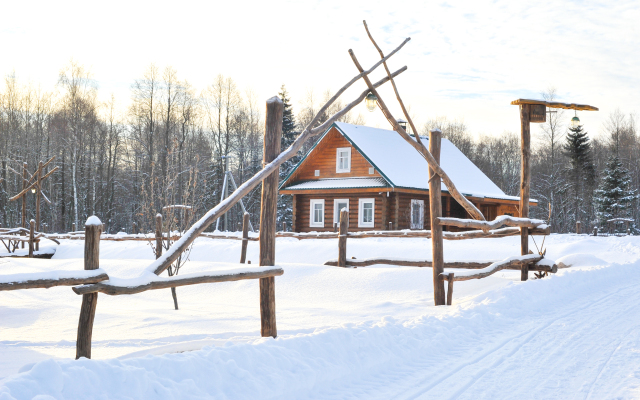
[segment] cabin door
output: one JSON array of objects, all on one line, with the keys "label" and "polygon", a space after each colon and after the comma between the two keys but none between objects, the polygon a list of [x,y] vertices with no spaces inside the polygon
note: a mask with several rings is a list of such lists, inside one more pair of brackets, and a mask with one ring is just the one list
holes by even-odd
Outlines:
[{"label": "cabin door", "polygon": [[424,229],[424,200],[411,199],[411,220],[410,229],[416,229],[420,230]]}]

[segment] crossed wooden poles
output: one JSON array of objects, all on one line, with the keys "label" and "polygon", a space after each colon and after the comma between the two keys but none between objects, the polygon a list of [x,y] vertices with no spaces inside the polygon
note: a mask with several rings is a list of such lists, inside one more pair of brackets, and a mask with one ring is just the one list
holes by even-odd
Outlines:
[{"label": "crossed wooden poles", "polygon": [[[41,187],[43,181],[59,169],[57,166],[43,176],[43,170],[56,158],[53,155],[45,164],[40,160],[37,170],[28,178],[27,162],[23,162],[22,174],[9,167],[7,168],[22,177],[22,191],[8,200],[13,201],[21,198],[22,204],[21,226],[27,229],[26,212],[26,196],[29,190],[35,189],[36,199],[36,212],[35,229],[40,231],[40,213],[41,195],[48,204],[51,204],[50,200],[42,192]],[[36,251],[39,247],[39,243],[36,243]]]}]

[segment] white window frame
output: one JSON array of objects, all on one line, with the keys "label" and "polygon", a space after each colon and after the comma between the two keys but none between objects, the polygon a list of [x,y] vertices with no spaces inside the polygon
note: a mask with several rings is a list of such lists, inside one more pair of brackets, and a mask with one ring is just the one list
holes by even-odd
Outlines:
[{"label": "white window frame", "polygon": [[[336,173],[348,173],[350,172],[351,164],[351,147],[345,147],[341,148],[337,148],[336,151]],[[341,151],[347,151],[347,157],[348,167],[346,168],[340,168],[340,155]]]},{"label": "white window frame", "polygon": [[[424,200],[411,199],[410,220],[410,225],[411,229],[424,229],[424,217],[425,211],[424,204]],[[414,206],[419,206],[421,210],[421,214],[417,223],[413,220],[414,214]]]},{"label": "white window frame", "polygon": [[334,224],[337,223],[339,224],[340,220],[340,212],[337,208],[338,203],[347,203],[347,207],[346,208],[348,212],[349,210],[349,199],[334,199],[334,216],[333,220]]},{"label": "white window frame", "polygon": [[[310,202],[310,227],[324,227],[325,217],[325,203],[324,199],[311,199]],[[322,221],[320,222],[315,222],[315,205],[317,204],[321,204],[322,206]]]},{"label": "white window frame", "polygon": [[[358,227],[375,227],[375,198],[360,198],[359,201],[358,225]],[[372,203],[372,222],[363,222],[364,214],[364,203]]]}]

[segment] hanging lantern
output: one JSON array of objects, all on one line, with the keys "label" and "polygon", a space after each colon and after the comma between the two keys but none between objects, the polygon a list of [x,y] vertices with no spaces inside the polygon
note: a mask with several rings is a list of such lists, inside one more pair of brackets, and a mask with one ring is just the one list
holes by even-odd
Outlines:
[{"label": "hanging lantern", "polygon": [[36,188],[34,187],[31,188],[31,193],[34,194],[36,193]]},{"label": "hanging lantern", "polygon": [[580,120],[577,116],[577,112],[576,110],[574,116],[571,120],[571,127],[575,129],[581,125]]},{"label": "hanging lantern", "polygon": [[378,98],[374,94],[370,92],[366,97],[365,102],[366,100],[366,106],[369,111],[372,112],[375,110]]},{"label": "hanging lantern", "polygon": [[576,128],[581,125],[580,123],[580,119],[576,116],[574,116],[571,120],[571,126],[572,128]]}]

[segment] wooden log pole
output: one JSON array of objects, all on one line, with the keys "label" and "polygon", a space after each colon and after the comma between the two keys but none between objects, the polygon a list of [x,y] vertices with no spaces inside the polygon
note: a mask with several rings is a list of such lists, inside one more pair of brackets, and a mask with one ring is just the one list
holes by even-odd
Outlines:
[{"label": "wooden log pole", "polygon": [[[83,294],[82,303],[78,326],[76,350],[76,359],[82,357],[91,358],[91,348],[92,332],[98,296],[98,293]],[[85,223],[85,237],[84,270],[94,270],[99,268],[99,253],[100,237],[102,225],[99,219],[95,216],[91,216]]]},{"label": "wooden log pole", "polygon": [[76,223],[72,223],[72,232],[76,232]]},{"label": "wooden log pole", "polygon": [[245,212],[243,216],[242,229],[242,243],[241,252],[240,263],[246,263],[246,256],[247,252],[249,235],[248,236],[249,228],[249,220],[250,216],[248,212]]},{"label": "wooden log pole", "polygon": [[450,306],[452,305],[453,288],[454,280],[454,273],[450,273],[448,276],[448,281],[447,300],[447,305]]},{"label": "wooden log pole", "polygon": [[347,268],[346,259],[347,248],[348,228],[349,212],[345,209],[340,210],[340,221],[338,239],[338,267]]},{"label": "wooden log pole", "polygon": [[[43,164],[40,160],[37,172],[36,183],[37,181],[36,188],[36,230],[41,232],[41,221],[40,217],[41,207],[41,181]],[[36,243],[36,250],[39,250],[39,243]]]},{"label": "wooden log pole", "polygon": [[598,228],[596,225],[593,230],[593,236],[598,236]]},{"label": "wooden log pole", "polygon": [[[276,225],[278,180],[278,169],[276,169],[263,180],[261,199],[261,208],[259,238],[260,249],[259,266],[275,266]],[[279,97],[275,96],[266,101],[266,115],[263,154],[263,165],[269,164],[280,154],[283,114],[283,102]],[[262,337],[277,337],[275,302],[275,277],[267,277],[259,280],[260,292],[261,332]]]},{"label": "wooden log pole", "polygon": [[162,255],[162,222],[163,218],[161,214],[159,213],[158,213],[155,218],[155,253],[156,259],[160,258]]},{"label": "wooden log pole", "polygon": [[[523,104],[520,106],[521,128],[521,173],[520,196],[520,209],[522,218],[528,218],[529,212],[530,182],[530,158],[531,154],[530,147],[530,110],[531,106],[528,104]],[[521,255],[525,255],[529,253],[529,228],[521,227]],[[521,281],[528,281],[528,263],[523,263],[521,271]]]},{"label": "wooden log pole", "polygon": [[35,220],[31,219],[30,221],[29,238],[28,244],[29,250],[28,248],[29,254],[28,258],[33,258],[34,254],[34,242],[35,224],[36,224]]},{"label": "wooden log pole", "polygon": [[133,234],[137,234],[138,233],[137,231],[137,227],[135,222],[133,222],[132,225],[132,232]]},{"label": "wooden log pole", "polygon": [[[441,275],[444,269],[443,242],[443,234],[442,227],[439,223],[438,218],[442,217],[441,186],[441,177],[437,177],[429,181],[429,195],[430,207],[431,229],[432,251],[433,286],[434,290],[434,302],[436,306],[441,305],[445,305],[445,294],[444,281]],[[435,129],[430,131],[429,150],[438,164],[440,163],[441,137],[441,130]],[[429,168],[428,173],[432,177],[435,172],[433,169]]]},{"label": "wooden log pole", "polygon": [[576,234],[580,235],[581,233],[581,221],[577,221],[576,224]]},{"label": "wooden log pole", "polygon": [[[23,174],[22,191],[24,192],[21,198],[22,213],[21,220],[21,225],[23,228],[27,228],[26,223],[26,197],[27,193],[26,191],[28,175],[27,168],[27,163],[23,161]],[[21,246],[24,250],[24,241]]]}]

